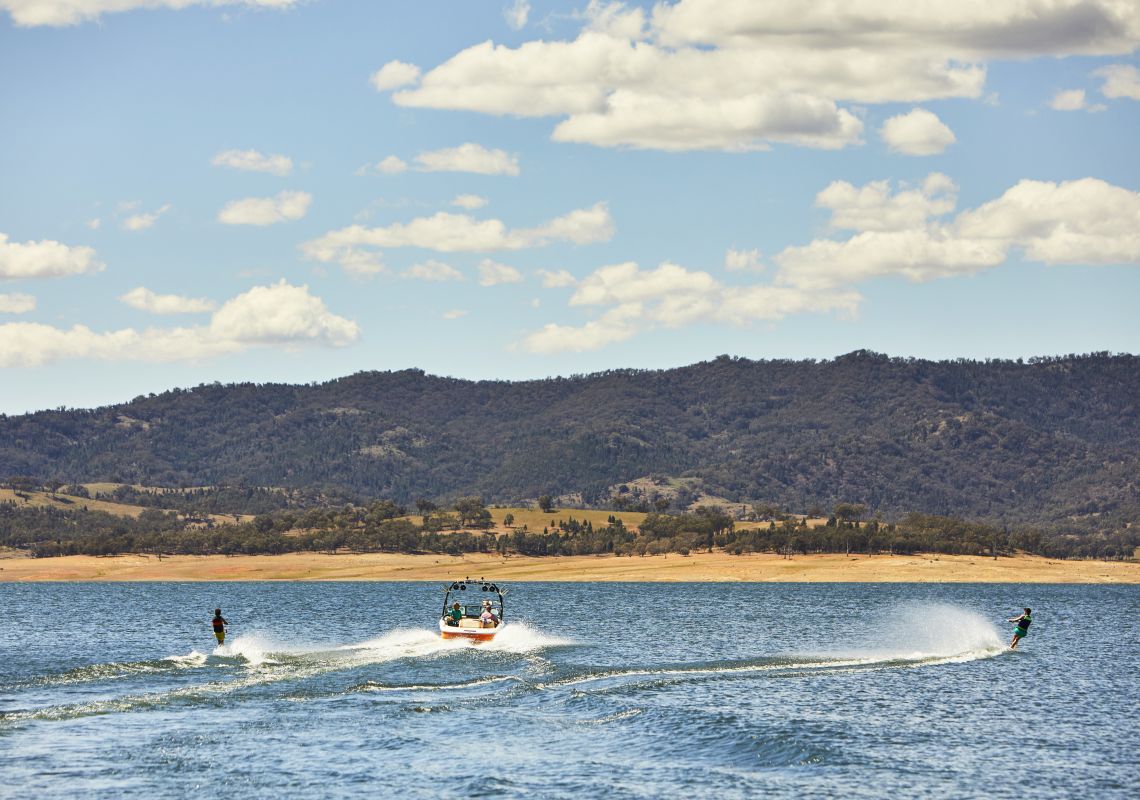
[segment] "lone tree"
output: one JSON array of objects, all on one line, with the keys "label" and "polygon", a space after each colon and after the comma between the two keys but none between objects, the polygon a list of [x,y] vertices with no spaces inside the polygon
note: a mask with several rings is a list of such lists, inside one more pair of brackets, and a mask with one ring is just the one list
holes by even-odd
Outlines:
[{"label": "lone tree", "polygon": [[544,513],[551,513],[554,509],[554,498],[549,495],[541,495],[537,501],[540,508]]},{"label": "lone tree", "polygon": [[509,527],[513,526],[515,519],[513,513],[508,513],[503,517],[503,522],[505,526]]}]

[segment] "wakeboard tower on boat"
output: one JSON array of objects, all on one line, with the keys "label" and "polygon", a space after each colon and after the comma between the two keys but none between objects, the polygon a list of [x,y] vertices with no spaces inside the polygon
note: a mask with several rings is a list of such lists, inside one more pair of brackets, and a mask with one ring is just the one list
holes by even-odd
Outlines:
[{"label": "wakeboard tower on boat", "polygon": [[443,613],[438,623],[442,639],[462,639],[477,643],[490,641],[505,627],[504,606],[504,597],[506,590],[493,583],[481,578],[475,581],[467,578],[445,586]]}]

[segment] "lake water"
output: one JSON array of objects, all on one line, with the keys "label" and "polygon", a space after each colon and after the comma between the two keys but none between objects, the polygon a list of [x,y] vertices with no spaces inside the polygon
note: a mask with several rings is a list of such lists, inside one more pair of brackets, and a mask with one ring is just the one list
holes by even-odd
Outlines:
[{"label": "lake water", "polygon": [[[489,646],[442,642],[435,628],[443,587],[433,583],[153,583],[145,584],[0,584],[0,796],[25,798],[234,796],[256,797],[572,797],[576,798],[739,797],[1140,797],[1139,738],[1140,587],[972,585],[644,584],[515,583],[507,597],[507,629]],[[1015,653],[1007,650],[1011,627],[1003,621],[1028,604],[1035,609],[1030,634]],[[208,623],[217,604],[231,624],[227,646],[217,650]]]}]

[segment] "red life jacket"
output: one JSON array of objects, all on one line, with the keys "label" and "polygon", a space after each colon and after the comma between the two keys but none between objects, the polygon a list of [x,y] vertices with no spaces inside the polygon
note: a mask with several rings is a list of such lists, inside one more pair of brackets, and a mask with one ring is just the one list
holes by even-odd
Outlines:
[{"label": "red life jacket", "polygon": [[225,622],[223,618],[219,617],[215,617],[212,621],[213,628],[215,632],[224,630],[224,626]]}]

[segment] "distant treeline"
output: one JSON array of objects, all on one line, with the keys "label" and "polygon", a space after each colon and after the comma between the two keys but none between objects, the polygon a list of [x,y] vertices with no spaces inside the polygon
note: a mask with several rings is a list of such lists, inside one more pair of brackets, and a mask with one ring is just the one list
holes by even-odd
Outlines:
[{"label": "distant treeline", "polygon": [[684,555],[703,550],[722,549],[730,553],[775,552],[787,555],[817,553],[906,554],[920,552],[984,556],[1029,553],[1055,558],[1131,559],[1140,541],[1134,528],[1107,534],[1080,534],[1030,529],[1011,531],[948,517],[911,514],[892,524],[833,516],[825,526],[809,528],[803,519],[773,520],[759,527],[741,527],[719,507],[701,507],[691,514],[649,514],[635,533],[613,514],[604,526],[576,519],[570,509],[539,531],[522,526],[497,533],[490,529],[490,515],[479,498],[463,498],[452,513],[437,509],[427,510],[420,525],[407,517],[405,508],[387,499],[364,505],[273,511],[242,523],[219,525],[171,510],[147,509],[134,519],[85,508],[80,500],[70,500],[62,506],[38,506],[18,501],[0,503],[0,545],[23,549],[38,557],[78,554],[109,555],[128,553],[171,554],[275,554],[300,551],[329,552],[459,553],[476,552],[540,556],[597,554],[636,555],[678,553]]}]

